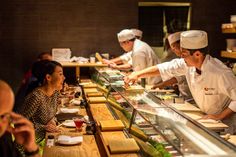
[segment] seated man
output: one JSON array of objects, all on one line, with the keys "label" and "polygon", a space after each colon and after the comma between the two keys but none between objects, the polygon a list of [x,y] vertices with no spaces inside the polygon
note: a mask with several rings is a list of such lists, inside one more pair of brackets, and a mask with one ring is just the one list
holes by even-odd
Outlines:
[{"label": "seated man", "polygon": [[[14,142],[18,143],[18,144],[22,145],[25,151],[25,155],[32,156],[39,156],[39,148],[36,143],[35,140],[35,133],[34,128],[31,122],[22,116],[12,112],[13,105],[14,101],[14,96],[13,92],[9,86],[8,84],[1,80],[0,81],[0,151],[1,157],[12,157],[21,156],[21,154],[17,149]],[[15,141],[13,141],[12,136],[13,135],[15,139]],[[14,127],[11,126],[14,124]]]}]

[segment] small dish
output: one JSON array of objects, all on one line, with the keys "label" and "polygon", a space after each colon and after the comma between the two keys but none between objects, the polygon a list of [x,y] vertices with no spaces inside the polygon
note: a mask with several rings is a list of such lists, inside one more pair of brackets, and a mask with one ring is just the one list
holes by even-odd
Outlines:
[{"label": "small dish", "polygon": [[78,113],[79,111],[79,109],[73,108],[60,108],[60,112],[63,113]]},{"label": "small dish", "polygon": [[75,128],[76,126],[73,120],[65,120],[62,124],[63,126],[68,127]]}]

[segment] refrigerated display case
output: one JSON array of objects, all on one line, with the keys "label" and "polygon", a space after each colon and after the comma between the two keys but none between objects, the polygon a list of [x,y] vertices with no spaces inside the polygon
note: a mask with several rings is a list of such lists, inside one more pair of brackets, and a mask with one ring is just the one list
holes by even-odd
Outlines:
[{"label": "refrigerated display case", "polygon": [[159,98],[148,92],[139,85],[137,84],[128,88],[124,84],[123,79],[124,75],[118,71],[113,71],[106,68],[96,68],[96,72],[94,77],[95,81],[99,82],[103,88],[107,88],[107,93],[106,95],[108,104],[111,106],[112,110],[117,117],[122,120],[126,127],[127,132],[133,137],[139,145],[142,151],[144,156],[236,156],[236,146],[228,142],[222,138],[216,133],[206,128],[192,119],[171,107],[165,102]]}]

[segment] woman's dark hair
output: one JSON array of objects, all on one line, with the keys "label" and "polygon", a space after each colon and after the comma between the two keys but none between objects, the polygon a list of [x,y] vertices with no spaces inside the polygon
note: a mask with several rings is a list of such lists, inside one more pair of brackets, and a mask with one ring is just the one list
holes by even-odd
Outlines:
[{"label": "woman's dark hair", "polygon": [[34,89],[38,87],[43,85],[45,78],[47,74],[51,75],[55,70],[56,66],[58,66],[62,67],[63,66],[59,63],[55,61],[43,60],[42,61],[38,61],[33,64],[32,69],[32,77],[36,78],[34,80],[36,81],[31,82],[27,91],[27,94],[31,92]]}]

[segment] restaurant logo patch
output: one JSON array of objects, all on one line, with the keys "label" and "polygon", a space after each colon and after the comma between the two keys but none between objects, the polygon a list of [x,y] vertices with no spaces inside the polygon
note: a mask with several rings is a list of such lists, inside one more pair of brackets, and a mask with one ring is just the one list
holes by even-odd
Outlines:
[{"label": "restaurant logo patch", "polygon": [[206,88],[204,88],[205,94],[206,95],[214,95],[215,93],[215,88],[204,87]]}]

